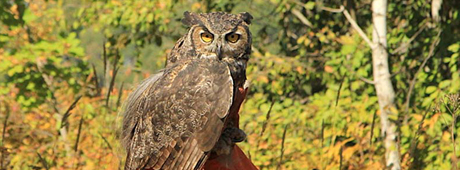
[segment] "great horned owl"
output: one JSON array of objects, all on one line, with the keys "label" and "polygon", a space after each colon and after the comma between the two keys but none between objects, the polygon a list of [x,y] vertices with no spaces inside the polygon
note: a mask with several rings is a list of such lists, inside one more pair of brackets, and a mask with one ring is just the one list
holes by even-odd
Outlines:
[{"label": "great horned owl", "polygon": [[236,100],[238,91],[246,81],[246,66],[251,50],[251,36],[248,26],[253,17],[248,13],[241,13],[237,15],[220,12],[201,14],[185,12],[182,22],[191,28],[176,44],[169,55],[166,68],[158,73],[142,82],[130,95],[125,105],[122,134],[122,142],[127,152],[125,169],[200,169],[212,151],[217,151],[223,148],[222,143],[237,142],[241,140],[241,136],[231,131],[238,128],[237,122],[230,112],[237,112],[241,102]]}]

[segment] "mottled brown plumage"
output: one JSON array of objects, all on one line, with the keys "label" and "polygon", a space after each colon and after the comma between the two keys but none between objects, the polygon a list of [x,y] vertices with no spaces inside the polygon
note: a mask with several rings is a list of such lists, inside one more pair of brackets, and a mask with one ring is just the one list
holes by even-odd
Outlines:
[{"label": "mottled brown plumage", "polygon": [[[206,160],[211,151],[226,153],[229,147],[245,138],[244,133],[227,120],[229,112],[235,98],[234,94],[237,88],[242,87],[246,79],[246,65],[251,49],[251,39],[248,27],[251,17],[247,12],[237,15],[222,13],[194,14],[186,12],[184,16],[183,23],[191,27],[188,33],[178,41],[168,57],[167,67],[159,73],[143,81],[129,97],[125,106],[122,134],[122,141],[127,153],[125,169],[199,169]],[[213,39],[206,42],[203,34],[212,35]]]}]

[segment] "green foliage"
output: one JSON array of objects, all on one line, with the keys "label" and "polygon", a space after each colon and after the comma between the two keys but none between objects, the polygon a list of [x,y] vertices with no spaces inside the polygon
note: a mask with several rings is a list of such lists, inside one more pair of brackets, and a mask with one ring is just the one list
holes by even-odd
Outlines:
[{"label": "green foliage", "polygon": [[[363,80],[372,79],[372,65],[371,50],[342,14],[326,11],[324,7],[337,8],[342,4],[370,38],[372,31],[370,1],[307,1],[257,0],[249,2],[244,1],[202,0],[182,1],[112,0],[108,1],[16,0],[0,2],[0,117],[2,122],[8,118],[5,136],[1,141],[1,152],[5,157],[1,168],[14,169],[43,168],[47,166],[53,169],[116,169],[122,166],[124,153],[119,145],[118,129],[120,104],[136,84],[163,67],[167,54],[175,42],[186,30],[180,21],[184,11],[200,12],[221,11],[236,13],[247,11],[255,17],[251,29],[253,37],[253,51],[248,68],[248,77],[251,82],[250,92],[241,110],[241,126],[248,135],[247,141],[239,144],[255,164],[262,169],[383,169],[385,152],[380,134],[379,108],[374,86]],[[459,1],[444,1],[440,12],[440,22],[431,18],[431,5],[427,0],[389,1],[388,8],[388,50],[390,57],[391,79],[396,92],[396,110],[398,117],[390,118],[398,123],[399,141],[403,169],[451,169],[454,156],[460,157],[459,152],[454,150],[451,134],[459,135],[458,113],[452,114],[447,108],[454,104],[446,102],[446,95],[459,92],[460,30]]]}]

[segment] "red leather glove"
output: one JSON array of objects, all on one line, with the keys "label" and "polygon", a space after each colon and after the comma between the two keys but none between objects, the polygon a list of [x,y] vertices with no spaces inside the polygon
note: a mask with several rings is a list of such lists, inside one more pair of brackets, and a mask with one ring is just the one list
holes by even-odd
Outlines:
[{"label": "red leather glove", "polygon": [[[225,156],[221,156],[211,155],[205,164],[202,170],[256,170],[258,169],[237,145],[235,145],[230,155]],[[235,97],[234,103],[231,107],[229,116],[227,119],[226,125],[230,123],[239,128],[239,116],[238,112],[245,98],[249,88],[244,88],[240,87]]]},{"label": "red leather glove", "polygon": [[233,152],[231,153],[229,157],[222,157],[222,156],[207,160],[203,168],[203,170],[258,170],[258,168],[254,165],[237,145],[234,145]]}]

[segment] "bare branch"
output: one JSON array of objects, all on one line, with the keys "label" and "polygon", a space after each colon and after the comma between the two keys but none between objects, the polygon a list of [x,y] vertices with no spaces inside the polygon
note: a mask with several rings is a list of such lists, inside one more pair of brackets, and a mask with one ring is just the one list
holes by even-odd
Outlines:
[{"label": "bare branch", "polygon": [[342,5],[341,8],[343,8],[343,13],[352,26],[358,33],[367,43],[371,48],[374,48],[375,44],[373,43],[372,42],[367,36],[364,32],[359,26],[353,19],[349,13],[348,10],[344,9],[344,7]]},{"label": "bare branch", "polygon": [[104,71],[103,77],[105,81],[106,75],[108,72],[107,65],[108,61],[107,63],[108,58],[107,55],[107,50],[105,45],[106,43],[104,39],[102,46],[103,50],[103,67],[104,65],[103,70],[104,68],[103,73]]},{"label": "bare branch", "polygon": [[113,151],[113,149],[111,145],[110,146],[110,142],[108,142],[108,140],[99,132],[100,137],[102,138],[104,142],[110,150],[111,151]]},{"label": "bare branch", "polygon": [[95,77],[96,95],[99,96],[100,96],[101,92],[101,88],[99,84],[99,78],[97,74],[96,68],[95,68],[94,64],[91,64],[93,69],[93,73]]},{"label": "bare branch", "polygon": [[342,12],[345,16],[348,21],[349,21],[352,26],[358,33],[366,42],[369,46],[370,48],[374,48],[375,44],[370,40],[364,32],[359,26],[356,22],[351,16],[348,11],[348,9],[347,11],[343,5],[342,6],[341,4],[340,9],[335,9],[327,7],[322,7],[322,9],[327,11],[335,13],[338,13]]},{"label": "bare branch", "polygon": [[112,79],[111,79],[107,93],[106,100],[106,105],[107,109],[109,106],[109,102],[112,90],[113,90],[114,85],[116,77],[120,67],[118,65],[117,67],[120,58],[122,57],[119,55],[119,51],[117,49],[114,62],[112,68],[113,66],[112,75]]},{"label": "bare branch", "polygon": [[[266,121],[263,123],[261,132],[259,136],[262,137],[266,129],[267,125],[269,122],[270,118],[270,114],[272,110],[273,106],[275,102],[275,100],[272,100],[272,102],[268,111],[267,112],[266,117]],[[260,143],[260,139],[257,143],[256,147],[258,150]]]},{"label": "bare branch", "polygon": [[409,108],[411,95],[417,79],[417,75],[419,74],[426,64],[429,59],[434,55],[434,51],[435,47],[439,44],[439,40],[442,30],[439,30],[437,35],[435,39],[437,40],[433,41],[430,47],[430,50],[428,55],[424,60],[417,71],[414,75],[414,76],[410,83],[408,93],[406,97],[405,108],[405,112],[407,112]]},{"label": "bare branch", "polygon": [[55,89],[52,83],[53,78],[52,77],[45,74],[43,70],[44,64],[40,59],[40,58],[37,57],[36,61],[36,65],[39,72],[40,72],[41,76],[43,79],[45,83],[45,84],[49,90],[51,94],[51,100],[49,101],[53,108],[56,113],[60,114],[60,112],[58,108],[58,104],[57,100],[55,96]]},{"label": "bare branch", "polygon": [[292,15],[293,14],[304,24],[310,27],[312,27],[312,25],[310,21],[299,11],[295,9],[292,9],[291,13],[292,11]]},{"label": "bare branch", "polygon": [[60,128],[62,128],[68,125],[68,121],[67,120],[71,113],[71,112],[75,107],[78,102],[81,98],[83,96],[78,96],[74,101],[69,107],[65,113],[63,115],[61,119],[61,124]]},{"label": "bare branch", "polygon": [[408,40],[410,41],[401,44],[398,48],[394,50],[391,54],[395,54],[403,52],[406,52],[409,46],[422,31],[426,28],[426,24],[425,24]]},{"label": "bare branch", "polygon": [[83,122],[84,121],[83,116],[80,118],[79,126],[78,127],[78,131],[76,141],[74,147],[74,151],[77,152],[78,150],[78,146],[81,134],[81,130]]},{"label": "bare branch", "polygon": [[375,84],[376,82],[372,80],[367,79],[361,76],[358,76],[359,79],[367,83],[371,84]]},{"label": "bare branch", "polygon": [[119,107],[121,102],[121,98],[123,94],[123,92],[124,82],[122,82],[120,89],[119,87],[119,92],[116,104],[116,108],[118,108]]},{"label": "bare branch", "polygon": [[42,164],[43,168],[46,168],[44,169],[49,170],[50,169],[48,164],[46,160],[40,155],[42,154],[40,154],[37,152],[36,152],[41,164]]},{"label": "bare branch", "polygon": [[341,170],[343,166],[343,147],[344,149],[343,143],[340,147],[339,154],[339,170]]},{"label": "bare branch", "polygon": [[342,79],[340,83],[339,88],[337,92],[336,100],[335,103],[335,107],[337,107],[340,96],[341,89],[343,85],[345,78],[346,77],[342,76]]},{"label": "bare branch", "polygon": [[281,169],[281,165],[283,162],[283,158],[285,147],[284,149],[285,145],[286,134],[288,126],[289,125],[285,125],[282,138],[280,153],[279,162],[277,168],[277,170]]},{"label": "bare branch", "polygon": [[1,148],[0,151],[1,155],[0,160],[0,168],[3,169],[4,169],[4,164],[5,154],[6,148],[4,146],[5,140],[5,136],[8,123],[8,121],[10,114],[9,106],[5,101],[4,104],[4,108],[5,106],[6,114],[5,119],[3,123],[3,128],[1,140],[0,147]]},{"label": "bare branch", "polygon": [[344,11],[344,7],[342,6],[341,5],[340,9],[336,9],[327,7],[322,7],[322,11],[323,10],[334,13],[342,13]]},{"label": "bare branch", "polygon": [[[371,84],[375,84],[376,82],[372,80],[370,80],[359,75],[356,75],[358,78],[366,83]],[[352,74],[356,74],[354,70],[352,69],[350,65],[345,65],[345,66],[350,73]]]},{"label": "bare branch", "polygon": [[[377,111],[375,111],[373,115],[372,124],[371,123],[370,138],[370,148],[374,148],[372,147],[373,145],[373,137],[374,135],[375,121],[377,113]],[[372,149],[371,152],[370,156],[370,160],[372,160],[372,158],[374,155],[374,153],[375,149]]]}]

